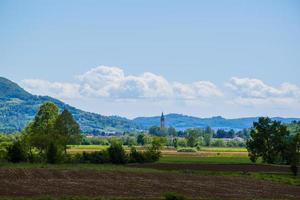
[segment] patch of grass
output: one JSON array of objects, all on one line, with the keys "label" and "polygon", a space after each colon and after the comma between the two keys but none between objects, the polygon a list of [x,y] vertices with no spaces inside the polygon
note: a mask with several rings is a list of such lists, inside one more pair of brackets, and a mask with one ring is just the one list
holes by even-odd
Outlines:
[{"label": "patch of grass", "polygon": [[146,198],[128,197],[99,197],[81,196],[58,196],[60,197],[54,196],[40,196],[38,197],[0,197],[0,200],[143,200],[147,199],[148,200],[160,200],[163,198]]},{"label": "patch of grass", "polygon": [[247,149],[246,148],[232,147],[201,147],[200,151],[216,152],[247,152]]},{"label": "patch of grass", "polygon": [[159,163],[205,163],[224,164],[250,164],[251,162],[247,156],[223,156],[223,155],[211,157],[190,156],[185,155],[165,155],[160,158]]},{"label": "patch of grass", "polygon": [[110,146],[106,145],[68,145],[68,148],[71,149],[87,149],[102,150],[106,149]]},{"label": "patch of grass", "polygon": [[176,151],[178,152],[196,152],[198,151],[194,148],[181,148]]},{"label": "patch of grass", "polygon": [[31,169],[43,169],[43,168],[47,169],[68,170],[88,170],[109,171],[130,172],[145,173],[165,173],[164,171],[155,169],[145,168],[140,168],[130,167],[126,165],[103,164],[53,164],[33,163],[0,163],[0,168]]}]

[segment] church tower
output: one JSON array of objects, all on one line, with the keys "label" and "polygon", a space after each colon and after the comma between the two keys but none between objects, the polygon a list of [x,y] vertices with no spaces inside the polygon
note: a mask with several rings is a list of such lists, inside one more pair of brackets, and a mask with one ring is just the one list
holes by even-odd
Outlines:
[{"label": "church tower", "polygon": [[165,128],[165,118],[163,112],[162,113],[160,120],[160,127],[161,129]]}]

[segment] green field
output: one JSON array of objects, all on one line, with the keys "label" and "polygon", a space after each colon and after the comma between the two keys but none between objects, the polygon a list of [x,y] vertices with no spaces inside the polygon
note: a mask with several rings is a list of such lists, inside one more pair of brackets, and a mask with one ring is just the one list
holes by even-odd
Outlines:
[{"label": "green field", "polygon": [[88,149],[101,150],[106,149],[110,146],[106,145],[68,145],[68,148],[71,149]]},{"label": "green field", "polygon": [[234,147],[201,147],[200,151],[218,152],[247,152],[247,149],[246,148]]},{"label": "green field", "polygon": [[250,164],[251,162],[248,157],[244,156],[219,156],[207,157],[193,156],[189,156],[183,155],[185,156],[177,155],[165,155],[160,158],[159,163],[190,163],[202,163],[221,164]]}]

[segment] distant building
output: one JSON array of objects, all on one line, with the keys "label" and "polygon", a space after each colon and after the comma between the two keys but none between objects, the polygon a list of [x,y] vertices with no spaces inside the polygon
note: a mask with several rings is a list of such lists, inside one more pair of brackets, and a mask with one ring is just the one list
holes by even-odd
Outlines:
[{"label": "distant building", "polygon": [[162,113],[160,121],[160,127],[161,129],[165,128],[165,118],[163,112]]}]

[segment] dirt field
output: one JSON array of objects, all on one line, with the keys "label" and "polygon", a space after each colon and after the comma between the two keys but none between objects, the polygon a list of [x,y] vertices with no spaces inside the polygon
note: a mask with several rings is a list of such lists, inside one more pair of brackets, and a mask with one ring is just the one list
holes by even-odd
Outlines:
[{"label": "dirt field", "polygon": [[290,172],[289,166],[264,165],[244,164],[177,164],[171,163],[173,164],[163,163],[148,163],[146,164],[134,164],[128,165],[133,167],[148,168],[163,170],[196,170],[215,171],[244,172]]},{"label": "dirt field", "polygon": [[106,171],[86,170],[66,170],[44,169],[10,169],[2,168],[0,171],[0,192],[1,196],[25,196],[48,195],[63,195],[114,196],[139,197],[157,197],[162,195],[167,192],[175,192],[196,198],[210,198],[233,199],[257,198],[288,199],[300,199],[300,187],[266,181],[236,177],[200,176],[194,176],[185,174],[161,173],[121,172]]}]

